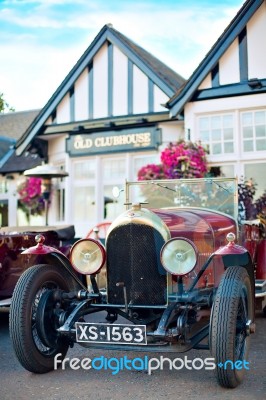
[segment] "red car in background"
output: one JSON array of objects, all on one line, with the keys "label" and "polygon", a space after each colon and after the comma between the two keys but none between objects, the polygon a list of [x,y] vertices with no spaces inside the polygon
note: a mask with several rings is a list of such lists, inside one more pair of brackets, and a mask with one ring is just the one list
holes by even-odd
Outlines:
[{"label": "red car in background", "polygon": [[[24,271],[31,266],[37,263],[40,257],[38,254],[29,256],[22,255],[23,250],[36,244],[35,239],[36,235],[41,232],[45,238],[46,245],[59,249],[67,256],[68,256],[75,234],[74,226],[68,226],[48,227],[26,226],[24,227],[4,227],[0,229],[0,307],[6,307],[10,306],[12,296],[16,283]],[[43,254],[41,258],[43,259]]]}]

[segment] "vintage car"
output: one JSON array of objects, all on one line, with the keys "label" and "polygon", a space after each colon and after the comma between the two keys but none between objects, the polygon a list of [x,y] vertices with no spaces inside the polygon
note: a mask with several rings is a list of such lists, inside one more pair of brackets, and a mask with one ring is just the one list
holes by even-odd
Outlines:
[{"label": "vintage car", "polygon": [[[38,263],[25,271],[19,280],[14,291],[10,312],[10,334],[17,358],[24,368],[35,373],[44,373],[54,369],[54,359],[59,353],[64,359],[69,347],[76,343],[87,348],[98,348],[126,351],[130,350],[164,354],[185,352],[191,349],[208,349],[215,361],[215,371],[219,385],[230,388],[235,387],[242,381],[247,361],[251,335],[255,330],[255,264],[251,253],[236,241],[241,235],[237,221],[237,183],[235,179],[197,179],[127,182],[125,188],[125,211],[110,225],[104,245],[99,240],[91,238],[79,239],[72,247],[68,258],[57,249],[46,245],[42,234],[36,236],[37,244],[22,252],[26,258],[38,254]],[[98,322],[103,313],[105,321]],[[253,243],[253,237],[246,238]]]},{"label": "vintage car", "polygon": [[59,249],[67,256],[69,255],[70,249],[75,237],[75,230],[73,225],[67,226],[26,226],[2,227],[0,230],[0,307],[9,307],[11,303],[11,299],[16,283],[24,271],[31,266],[39,262],[40,255],[43,260],[43,255],[38,254],[26,257],[21,254],[23,250],[36,244],[35,238],[38,233],[42,233],[45,238],[46,245]]}]

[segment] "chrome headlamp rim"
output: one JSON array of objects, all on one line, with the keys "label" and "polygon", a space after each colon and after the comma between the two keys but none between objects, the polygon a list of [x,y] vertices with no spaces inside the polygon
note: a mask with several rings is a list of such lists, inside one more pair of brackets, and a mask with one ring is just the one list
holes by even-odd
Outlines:
[{"label": "chrome headlamp rim", "polygon": [[[186,238],[182,237],[176,237],[168,240],[163,246],[160,253],[160,257],[163,268],[169,273],[174,276],[184,276],[188,274],[193,271],[197,263],[198,255],[198,251],[194,243],[190,240]],[[173,269],[169,268],[165,260],[164,254],[166,249],[169,250],[169,247],[174,243],[179,241],[180,242],[186,242],[188,246],[188,250],[186,251],[193,251],[193,255],[191,258],[191,264],[183,273],[182,271],[174,272]],[[180,264],[182,261],[182,256],[184,253],[180,255]],[[177,249],[173,248],[172,250],[173,252]]]},{"label": "chrome headlamp rim", "polygon": [[[99,273],[101,269],[104,265],[106,261],[106,252],[105,248],[100,241],[95,239],[89,238],[85,238],[79,240],[75,242],[70,251],[70,255],[69,258],[72,265],[75,270],[80,273],[84,275],[91,275]],[[77,251],[78,250],[81,252],[80,246],[84,246],[84,243],[89,243],[94,247],[93,252],[99,251],[100,253],[99,261],[93,269],[86,272],[77,266],[77,261],[75,258],[76,254],[74,253],[77,253],[77,257],[79,255]],[[84,262],[88,261],[88,266],[90,266],[90,262],[89,259],[92,254],[88,253],[87,256],[88,256],[86,261],[86,254],[84,257]]]}]

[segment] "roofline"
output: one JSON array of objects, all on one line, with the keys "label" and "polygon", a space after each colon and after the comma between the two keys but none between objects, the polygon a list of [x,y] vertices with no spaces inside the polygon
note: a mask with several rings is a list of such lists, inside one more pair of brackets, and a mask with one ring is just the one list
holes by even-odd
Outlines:
[{"label": "roofline", "polygon": [[264,1],[265,0],[249,0],[244,3],[242,7],[226,29],[213,46],[209,52],[200,64],[187,82],[184,87],[179,93],[177,97],[168,102],[168,106],[170,110],[170,117],[174,117],[181,112],[184,106],[192,97],[195,91],[209,72],[215,66],[217,62],[237,36],[246,25],[248,21],[251,17]]},{"label": "roofline", "polygon": [[17,155],[21,155],[31,141],[39,131],[45,122],[50,116],[54,109],[72,87],[75,81],[88,65],[88,58],[92,59],[97,52],[104,43],[107,40],[123,49],[126,55],[130,57],[135,64],[139,66],[145,72],[152,76],[152,78],[157,85],[170,97],[174,95],[174,90],[164,82],[154,73],[150,69],[134,52],[134,50],[130,48],[125,44],[116,36],[116,32],[112,29],[111,25],[105,25],[94,39],[90,45],[77,62],[48,101],[37,117],[17,142],[16,147],[16,151]]}]

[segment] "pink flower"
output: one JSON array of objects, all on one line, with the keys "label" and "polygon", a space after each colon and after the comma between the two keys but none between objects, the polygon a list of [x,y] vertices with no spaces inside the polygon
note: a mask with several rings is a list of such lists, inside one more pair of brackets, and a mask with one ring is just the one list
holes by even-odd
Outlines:
[{"label": "pink flower", "polygon": [[186,142],[182,140],[176,143],[170,143],[161,154],[161,165],[150,164],[141,168],[138,173],[138,180],[142,180],[171,178],[195,178],[204,177],[207,171],[207,166],[206,153],[204,149],[199,143]]}]

